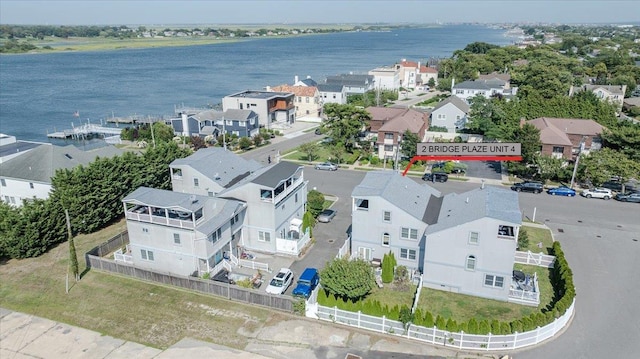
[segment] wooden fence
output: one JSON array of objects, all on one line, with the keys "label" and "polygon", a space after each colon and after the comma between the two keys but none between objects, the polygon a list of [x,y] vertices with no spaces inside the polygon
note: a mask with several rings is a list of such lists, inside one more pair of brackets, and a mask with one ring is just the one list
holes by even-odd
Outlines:
[{"label": "wooden fence", "polygon": [[143,269],[137,268],[131,264],[116,261],[99,256],[99,254],[107,255],[128,243],[128,232],[124,232],[85,253],[86,264],[88,268],[119,274],[146,281],[179,287],[198,292],[217,296],[250,304],[258,305],[288,312],[293,312],[294,299],[284,295],[273,295],[262,292],[225,283],[193,277],[185,277],[155,272]]}]

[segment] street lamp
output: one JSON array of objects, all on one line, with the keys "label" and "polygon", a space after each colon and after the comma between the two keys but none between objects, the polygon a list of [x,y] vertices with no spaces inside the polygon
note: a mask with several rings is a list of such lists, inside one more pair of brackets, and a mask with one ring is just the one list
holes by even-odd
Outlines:
[{"label": "street lamp", "polygon": [[581,154],[584,149],[585,142],[586,138],[586,136],[582,136],[582,137],[576,158],[572,175],[570,186],[570,188],[574,188],[575,178],[576,174],[580,157]]}]

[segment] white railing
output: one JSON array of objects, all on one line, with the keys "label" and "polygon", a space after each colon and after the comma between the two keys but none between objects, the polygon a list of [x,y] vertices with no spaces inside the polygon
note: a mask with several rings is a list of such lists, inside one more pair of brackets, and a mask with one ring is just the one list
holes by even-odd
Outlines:
[{"label": "white railing", "polygon": [[222,269],[226,269],[228,273],[232,271],[231,265],[230,265],[227,260],[223,259],[222,261],[217,264],[212,268],[210,268],[208,272],[213,275],[214,275],[221,271]]},{"label": "white railing", "polygon": [[520,264],[535,265],[540,267],[553,268],[555,261],[555,256],[539,253],[535,254],[530,251],[525,252],[519,251],[515,252],[514,262]]},{"label": "white railing", "polygon": [[540,302],[540,294],[538,285],[537,274],[538,273],[534,272],[533,281],[533,291],[523,290],[510,288],[508,297],[508,301],[532,306],[538,306]]},{"label": "white railing", "polygon": [[158,216],[146,214],[141,214],[133,212],[127,211],[126,214],[126,218],[129,220],[134,220],[138,221],[172,226],[182,228],[192,229],[195,227],[193,221],[189,220],[184,220],[174,219],[162,216]]},{"label": "white railing", "polygon": [[242,259],[238,259],[238,263],[239,262],[238,266],[246,268],[257,269],[268,272],[272,272],[270,271],[268,263],[258,262],[257,262],[253,260]]},{"label": "white railing", "polygon": [[339,259],[346,258],[344,257],[348,254],[350,246],[350,237],[347,237],[344,244],[341,246],[335,258]]},{"label": "white railing", "polygon": [[414,313],[417,308],[421,291],[421,290],[423,286],[423,279],[422,275],[420,275],[418,281],[418,283],[416,291],[414,297],[414,302],[412,308],[412,313]]},{"label": "white railing", "polygon": [[505,335],[495,335],[491,334],[485,335],[469,334],[462,332],[450,332],[434,327],[430,328],[412,325],[406,330],[401,322],[381,317],[366,315],[359,312],[352,312],[341,310],[336,307],[327,307],[314,303],[309,304],[306,316],[381,333],[385,333],[406,338],[457,349],[492,351],[502,351],[523,348],[538,344],[558,334],[567,324],[574,314],[575,298],[571,305],[562,316],[545,326],[530,331]]},{"label": "white railing", "polygon": [[[114,252],[114,259],[115,261],[119,261],[127,263],[133,263],[132,255],[126,254],[124,253],[122,248],[121,248]],[[126,248],[126,253],[130,253],[129,246],[127,243]]]}]

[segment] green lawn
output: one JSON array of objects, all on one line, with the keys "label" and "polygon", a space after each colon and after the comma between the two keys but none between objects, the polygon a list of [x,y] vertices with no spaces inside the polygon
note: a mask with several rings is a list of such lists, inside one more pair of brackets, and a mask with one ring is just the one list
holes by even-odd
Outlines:
[{"label": "green lawn", "polygon": [[382,307],[388,306],[388,308],[392,308],[397,305],[399,309],[404,305],[410,308],[413,304],[413,299],[416,289],[416,285],[410,285],[402,290],[398,290],[391,284],[384,284],[383,288],[375,287],[371,294],[368,295],[366,300],[376,301],[380,302]]},{"label": "green lawn", "polygon": [[[528,235],[529,239],[529,245],[525,248],[520,249],[518,250],[526,252],[527,250],[533,253],[540,253],[549,254],[552,246],[553,245],[553,241],[551,233],[548,229],[529,226],[527,226],[525,222],[521,228],[525,229]],[[540,248],[539,243],[543,243]]]},{"label": "green lawn", "polygon": [[[86,273],[77,284],[72,279],[70,293],[65,294],[65,279],[68,263],[68,245],[63,243],[39,257],[20,260],[9,260],[0,265],[0,302],[2,307],[89,329],[111,336],[159,348],[167,348],[186,336],[243,349],[250,339],[244,335],[239,335],[238,331],[250,333],[264,325],[267,321],[279,318],[286,314],[274,312],[268,309],[232,302],[221,298],[192,293],[187,291],[91,270]],[[126,228],[124,220],[95,234],[77,236],[75,240],[81,271],[85,270],[83,255],[87,250],[104,241]]]}]

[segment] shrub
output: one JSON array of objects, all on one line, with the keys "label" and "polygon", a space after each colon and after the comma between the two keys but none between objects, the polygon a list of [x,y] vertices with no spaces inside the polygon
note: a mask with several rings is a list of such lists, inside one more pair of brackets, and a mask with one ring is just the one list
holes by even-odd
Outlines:
[{"label": "shrub", "polygon": [[505,322],[500,322],[500,334],[510,334],[511,332],[511,327],[509,323]]},{"label": "shrub", "polygon": [[446,328],[446,324],[445,320],[442,316],[438,315],[436,319],[435,324],[438,329],[445,330]]},{"label": "shrub", "polygon": [[403,323],[405,330],[408,328],[409,324],[413,322],[414,318],[415,318],[414,313],[412,313],[410,308],[409,308],[405,305],[403,305],[399,313],[399,321]]},{"label": "shrub", "polygon": [[382,271],[381,278],[383,283],[390,283],[393,281],[394,273],[394,260],[392,256],[392,252],[388,253],[390,254],[384,254],[382,262]]},{"label": "shrub", "polygon": [[451,318],[449,318],[446,323],[446,330],[450,332],[455,332],[459,331],[459,328],[456,322],[456,321]]},{"label": "shrub", "polygon": [[357,161],[360,156],[361,153],[358,149],[348,156],[345,162],[348,164],[353,164]]},{"label": "shrub", "polygon": [[252,146],[252,141],[247,137],[243,137],[239,139],[239,147],[243,150],[245,150]]},{"label": "shrub", "polygon": [[472,334],[477,334],[478,332],[478,324],[476,319],[475,318],[471,318],[468,322],[468,332]]},{"label": "shrub", "polygon": [[373,156],[370,159],[371,166],[372,165],[376,166],[376,165],[380,164],[380,160],[377,156]]},{"label": "shrub", "polygon": [[491,326],[490,324],[491,329],[491,333],[494,334],[498,335],[501,334],[500,323],[498,320],[495,319],[491,321]]},{"label": "shrub", "polygon": [[489,333],[491,330],[491,328],[488,320],[487,319],[483,319],[485,320],[480,321],[478,325],[478,334],[482,334],[484,335],[489,334]]},{"label": "shrub", "polygon": [[433,316],[431,312],[429,311],[428,311],[424,314],[423,321],[422,319],[423,326],[430,328],[434,326],[435,324]]},{"label": "shrub", "polygon": [[529,239],[528,234],[525,228],[521,227],[519,231],[517,245],[518,249],[524,249],[528,247],[529,245]]},{"label": "shrub", "polygon": [[518,319],[513,321],[510,324],[512,333],[519,332],[523,332],[523,324],[521,320]]}]

